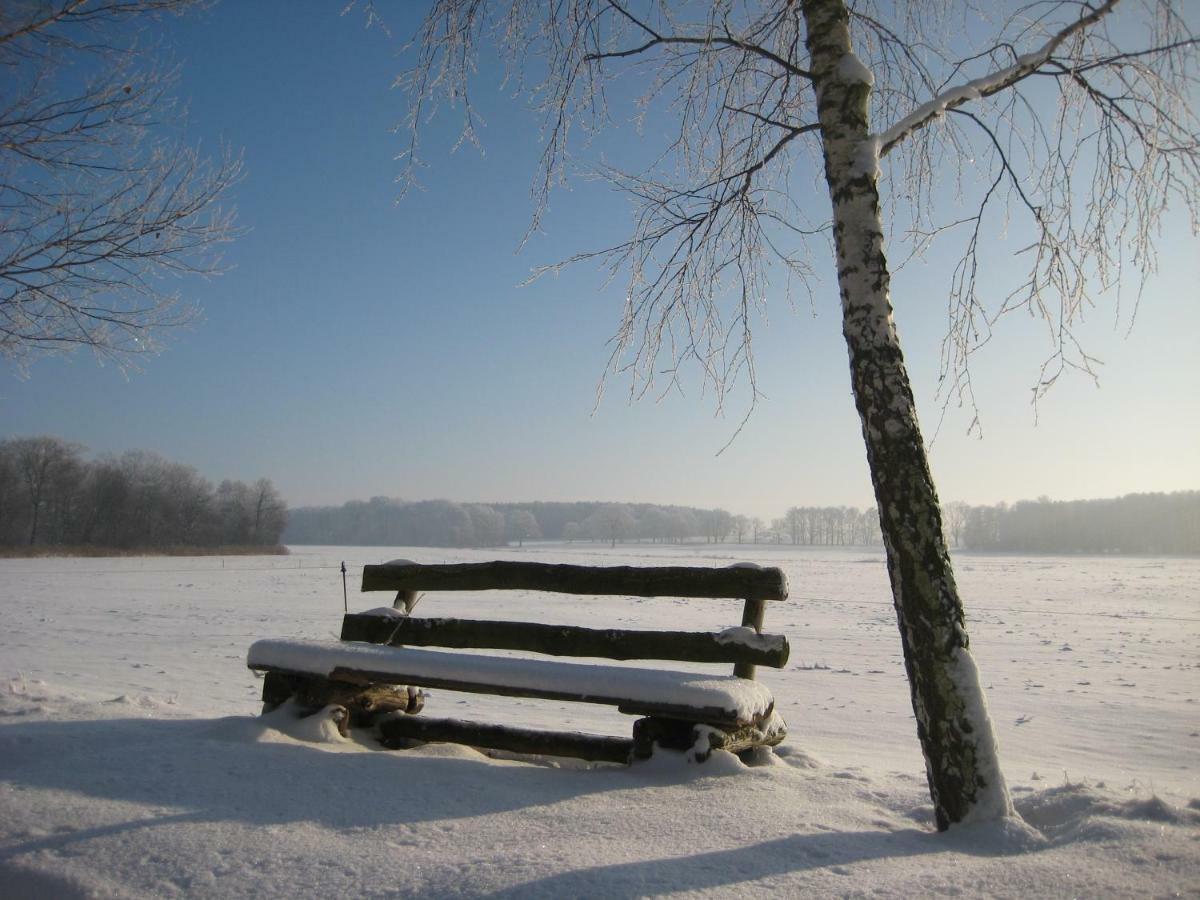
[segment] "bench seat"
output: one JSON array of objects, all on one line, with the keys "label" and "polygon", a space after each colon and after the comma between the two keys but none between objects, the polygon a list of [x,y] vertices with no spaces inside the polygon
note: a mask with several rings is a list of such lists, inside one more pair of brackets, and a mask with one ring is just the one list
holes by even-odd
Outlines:
[{"label": "bench seat", "polygon": [[679,719],[737,728],[761,724],[770,717],[774,707],[772,692],[761,683],[738,677],[653,669],[470,654],[351,642],[270,639],[254,642],[249,651],[247,665],[253,669],[297,675],[319,676],[337,681],[402,684],[473,692],[614,705],[623,713]]}]

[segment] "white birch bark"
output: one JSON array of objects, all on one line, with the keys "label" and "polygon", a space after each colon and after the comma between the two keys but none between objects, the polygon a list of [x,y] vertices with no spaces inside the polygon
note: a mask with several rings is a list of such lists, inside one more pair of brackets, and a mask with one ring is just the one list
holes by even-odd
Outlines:
[{"label": "white birch bark", "polygon": [[1015,815],[998,763],[994,734],[969,646],[961,604],[943,534],[940,509],[916,415],[914,400],[893,318],[877,185],[879,143],[870,134],[868,116],[871,76],[851,50],[846,6],[842,0],[804,0],[803,5],[829,192],[832,202],[838,276],[854,397],[859,411],[880,518],[914,711],[938,826]]}]

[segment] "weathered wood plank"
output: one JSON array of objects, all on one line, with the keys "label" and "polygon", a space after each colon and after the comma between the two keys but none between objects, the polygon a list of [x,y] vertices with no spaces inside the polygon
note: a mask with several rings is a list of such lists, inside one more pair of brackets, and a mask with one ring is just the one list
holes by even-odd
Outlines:
[{"label": "weathered wood plank", "polygon": [[386,718],[379,723],[382,744],[394,749],[404,747],[409,741],[458,743],[469,746],[513,752],[623,763],[630,761],[633,744],[632,739],[589,735],[572,732],[543,731],[452,719],[436,719],[423,716]]},{"label": "weathered wood plank", "polygon": [[[328,679],[356,685],[379,684],[400,684],[484,694],[588,703],[613,706],[624,714],[682,719],[722,726],[740,727],[760,721],[771,714],[773,707],[761,715],[745,718],[735,711],[711,706],[691,706],[618,696],[605,691],[605,685],[599,684],[594,692],[583,693],[558,689],[491,684],[454,678],[433,677],[415,672],[381,672],[338,667],[328,673]],[[268,665],[250,665],[254,669],[310,678],[309,673],[296,672]]]},{"label": "weathered wood plank", "polygon": [[686,567],[595,567],[575,565],[557,565],[528,562],[497,561],[481,563],[430,565],[406,564],[392,565],[366,565],[363,570],[362,591],[535,590],[574,594],[785,600],[788,591],[786,578],[781,569],[738,566],[723,568]]},{"label": "weathered wood plank", "polygon": [[532,623],[444,618],[411,618],[387,617],[364,614],[347,614],[343,620],[341,639],[378,644],[514,650],[561,656],[606,658],[618,660],[649,659],[689,661],[705,663],[735,663],[748,666],[752,678],[755,664],[781,668],[786,665],[790,649],[784,636],[768,636],[762,647],[737,643],[716,633],[647,631],[616,629],[599,629]]}]

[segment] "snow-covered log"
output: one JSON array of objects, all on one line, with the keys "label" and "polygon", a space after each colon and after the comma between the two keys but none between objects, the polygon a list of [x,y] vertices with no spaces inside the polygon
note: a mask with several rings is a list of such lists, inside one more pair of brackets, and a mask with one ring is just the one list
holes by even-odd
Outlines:
[{"label": "snow-covered log", "polygon": [[634,715],[655,715],[737,727],[760,722],[772,713],[775,701],[769,689],[760,683],[734,676],[458,653],[330,641],[259,640],[250,647],[247,664],[252,669],[322,677],[352,683],[402,684],[488,694],[604,704]]},{"label": "snow-covered log", "polygon": [[400,716],[386,719],[379,726],[382,743],[391,749],[403,749],[415,742],[448,742],[501,751],[611,762],[624,764],[630,761],[634,743],[632,739],[524,728],[451,719]]},{"label": "snow-covered log", "polygon": [[364,613],[344,616],[341,640],[404,646],[497,649],[532,652],[556,656],[592,657],[618,660],[651,659],[769,666],[781,669],[788,660],[789,646],[785,636],[759,634],[751,628],[733,628],[717,633],[615,629],[598,629],[537,623],[447,618],[386,617]]},{"label": "snow-covered log", "polygon": [[722,568],[684,567],[654,567],[557,565],[529,562],[495,561],[496,562],[438,565],[393,564],[364,566],[362,591],[515,590],[538,590],[573,594],[785,600],[788,591],[786,578],[780,569],[733,566]]},{"label": "snow-covered log", "polygon": [[688,752],[694,761],[703,762],[716,750],[740,753],[754,748],[776,746],[788,735],[786,725],[780,716],[773,714],[760,723],[728,730],[669,719],[654,717],[641,718],[633,724],[633,756],[643,760],[651,756],[656,746],[665,749]]},{"label": "snow-covered log", "polygon": [[313,676],[290,675],[278,672],[267,672],[264,681],[262,696],[264,704],[263,713],[269,712],[290,700],[302,709],[315,710],[332,705],[345,708],[348,714],[347,727],[371,726],[380,716],[396,712],[413,714],[420,711],[423,705],[423,695],[415,688],[392,684],[356,684]]}]

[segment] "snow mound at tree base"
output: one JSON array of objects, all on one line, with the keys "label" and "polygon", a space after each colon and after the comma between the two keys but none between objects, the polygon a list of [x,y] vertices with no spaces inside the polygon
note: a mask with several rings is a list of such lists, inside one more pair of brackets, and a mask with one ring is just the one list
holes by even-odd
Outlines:
[{"label": "snow mound at tree base", "polygon": [[1094,825],[1106,821],[1115,826],[1121,821],[1158,823],[1195,827],[1200,826],[1200,813],[1192,808],[1176,806],[1155,795],[1144,796],[1129,790],[1125,796],[1110,794],[1103,784],[1067,783],[1020,799],[1016,804],[1022,818],[1047,836],[1060,842],[1095,839]]}]

